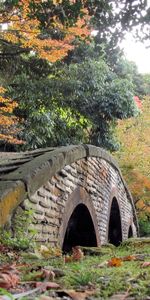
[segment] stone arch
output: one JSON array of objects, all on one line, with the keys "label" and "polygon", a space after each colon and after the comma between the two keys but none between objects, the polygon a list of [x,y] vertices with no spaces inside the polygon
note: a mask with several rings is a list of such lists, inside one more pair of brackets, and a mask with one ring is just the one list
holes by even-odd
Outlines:
[{"label": "stone arch", "polygon": [[109,208],[108,231],[108,242],[114,244],[115,246],[119,246],[119,245],[122,241],[123,236],[122,231],[122,222],[120,205],[118,200],[118,196],[117,189],[114,187],[112,190],[111,197],[112,195]]},{"label": "stone arch", "polygon": [[[132,230],[135,237],[138,232],[138,226],[135,209],[132,197],[128,189],[116,162],[107,152],[100,148],[90,145],[73,145],[64,147],[40,149],[26,153],[12,155],[12,160],[8,161],[4,159],[0,165],[0,227],[5,227],[8,221],[8,226],[11,226],[12,216],[24,201],[25,210],[32,206],[34,213],[34,220],[33,225],[38,231],[37,237],[38,241],[51,242],[52,245],[63,245],[65,234],[71,215],[77,206],[81,204],[85,205],[90,215],[94,228],[96,237],[97,245],[106,243],[108,241],[109,225],[108,227],[113,197],[115,197],[121,207],[121,224],[123,239],[127,239],[128,229],[128,225],[127,220],[132,220]],[[83,209],[83,206],[78,207]]]},{"label": "stone arch", "polygon": [[70,217],[66,231],[62,248],[64,252],[68,252],[71,251],[72,247],[79,245],[82,246],[86,246],[95,247],[97,246],[97,242],[96,237],[94,226],[90,213],[86,205],[84,204],[78,204]]},{"label": "stone arch", "polygon": [[[68,200],[67,201],[63,215],[63,217],[62,222],[60,227],[58,240],[60,247],[61,245],[62,249],[65,241],[65,237],[69,223],[70,220],[73,221],[73,218],[77,218],[76,222],[80,222],[80,216],[78,216],[82,213],[86,215],[90,223],[90,230],[94,230],[95,241],[94,243],[94,238],[91,242],[91,246],[99,246],[100,244],[100,239],[98,230],[98,226],[96,214],[94,207],[87,192],[83,188],[79,187],[77,187],[70,196]],[[82,245],[86,245],[90,246],[90,242],[88,239],[88,242],[83,240],[83,241]],[[86,226],[86,222],[87,221],[83,222],[81,220],[81,226]]]},{"label": "stone arch", "polygon": [[[2,168],[0,168],[0,188],[1,192],[0,199],[0,227],[4,226],[9,220],[12,213],[18,206],[21,202],[28,198],[30,199],[35,192],[54,176],[59,172],[66,166],[76,162],[82,159],[94,158],[103,160],[107,162],[114,170],[114,172],[117,172],[121,180],[125,190],[127,196],[132,207],[133,220],[138,232],[138,226],[135,208],[132,197],[123,179],[117,163],[106,151],[98,147],[91,145],[71,145],[69,146],[64,146],[56,148],[52,148],[40,149],[23,153],[22,154],[18,153],[12,155],[12,161],[9,159],[10,167],[7,161],[7,166],[8,167],[4,168],[4,164],[2,160]],[[13,161],[17,160],[17,163],[14,167],[15,162]]]}]

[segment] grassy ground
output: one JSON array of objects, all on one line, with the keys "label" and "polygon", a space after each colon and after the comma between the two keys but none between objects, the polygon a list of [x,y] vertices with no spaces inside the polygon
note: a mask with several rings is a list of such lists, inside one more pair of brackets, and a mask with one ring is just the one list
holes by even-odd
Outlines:
[{"label": "grassy ground", "polygon": [[[8,251],[1,251],[0,257],[1,265],[1,273],[6,265],[11,267],[12,263],[18,271],[19,269],[20,283],[14,287],[6,288],[1,293],[0,299],[18,299],[28,300],[32,299],[41,300],[47,300],[60,299],[71,300],[69,299],[78,300],[87,299],[91,300],[96,299],[108,299],[121,300],[128,299],[143,300],[150,299],[150,264],[148,263],[150,260],[150,239],[130,239],[118,247],[117,248],[112,245],[107,245],[100,248],[81,248],[85,255],[71,261],[70,257],[65,258],[64,256],[55,257],[55,255],[45,255],[45,258],[41,256],[35,251],[36,253]],[[53,282],[59,285],[58,289],[37,289],[38,285],[34,282]],[[48,275],[43,276],[43,270]],[[6,296],[6,289],[10,294]],[[36,287],[37,291],[31,291]],[[30,293],[23,297],[26,292]],[[19,294],[18,298],[15,295]]]}]

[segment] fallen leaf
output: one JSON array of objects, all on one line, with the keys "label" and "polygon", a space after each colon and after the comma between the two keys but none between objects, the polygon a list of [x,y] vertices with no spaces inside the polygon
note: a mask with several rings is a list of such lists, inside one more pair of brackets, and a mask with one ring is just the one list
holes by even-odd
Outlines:
[{"label": "fallen leaf", "polygon": [[8,274],[4,273],[3,273],[1,274],[0,275],[0,287],[3,288],[7,289],[14,288],[17,286],[20,281],[20,279],[17,275],[9,273]]},{"label": "fallen leaf", "polygon": [[43,271],[42,276],[43,279],[52,280],[53,281],[55,277],[55,273],[51,270],[45,269],[44,267]]},{"label": "fallen leaf", "polygon": [[68,255],[65,255],[64,258],[64,262],[67,263],[72,262],[73,261],[72,256]]},{"label": "fallen leaf", "polygon": [[142,268],[149,267],[150,266],[150,262],[145,262],[144,263],[143,262],[141,266]]},{"label": "fallen leaf", "polygon": [[53,257],[58,257],[62,256],[62,251],[61,249],[57,247],[53,247],[53,248],[45,246],[46,245],[41,245],[39,252],[44,258],[49,258],[55,256]]},{"label": "fallen leaf", "polygon": [[55,273],[51,270],[44,268],[43,267],[41,271],[36,273],[37,274],[33,274],[32,278],[33,282],[35,280],[48,280],[46,281],[51,280],[53,281],[55,277]]},{"label": "fallen leaf", "polygon": [[3,246],[5,245],[0,244],[0,252],[2,253],[6,253],[11,250],[10,249],[8,246]]},{"label": "fallen leaf", "polygon": [[114,257],[112,259],[108,261],[108,266],[111,267],[118,267],[122,265],[122,260],[120,258]]},{"label": "fallen leaf", "polygon": [[57,257],[61,257],[62,255],[62,250],[59,248],[54,248],[54,255]]},{"label": "fallen leaf", "polygon": [[135,260],[135,256],[131,255],[127,255],[129,256],[122,257],[121,260],[124,261],[130,261]]},{"label": "fallen leaf", "polygon": [[61,290],[63,291],[58,291],[56,292],[58,296],[63,297],[68,296],[73,300],[84,300],[89,296],[93,295],[95,292],[95,290],[91,291],[86,290],[81,292],[80,292],[73,290]]},{"label": "fallen leaf", "polygon": [[45,258],[46,258],[50,257],[51,253],[50,254],[50,249],[46,246],[45,245],[41,245],[40,248],[40,250],[39,251],[41,255]]},{"label": "fallen leaf", "polygon": [[81,250],[79,246],[76,246],[72,248],[72,258],[74,261],[78,261],[82,259],[83,259],[84,255],[83,251]]},{"label": "fallen leaf", "polygon": [[10,289],[11,288],[15,288],[18,284],[20,282],[19,271],[17,270],[15,265],[5,265],[0,267],[0,288]]}]

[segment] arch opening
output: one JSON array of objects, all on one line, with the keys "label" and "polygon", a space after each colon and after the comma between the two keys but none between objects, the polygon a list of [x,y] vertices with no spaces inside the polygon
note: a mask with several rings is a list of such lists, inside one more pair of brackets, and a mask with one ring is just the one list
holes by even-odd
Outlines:
[{"label": "arch opening", "polygon": [[97,246],[97,242],[96,235],[93,222],[89,211],[85,204],[80,204],[78,205],[77,205],[70,217],[67,227],[62,248],[64,252],[68,252],[71,251],[72,247],[79,245],[82,246],[90,246],[92,247]]},{"label": "arch opening", "polygon": [[134,237],[133,236],[133,231],[131,225],[130,225],[128,233],[128,238]]},{"label": "arch opening", "polygon": [[119,246],[122,241],[122,236],[121,219],[120,212],[118,203],[115,197],[114,199],[113,197],[110,213],[108,237],[108,242],[116,246]]}]

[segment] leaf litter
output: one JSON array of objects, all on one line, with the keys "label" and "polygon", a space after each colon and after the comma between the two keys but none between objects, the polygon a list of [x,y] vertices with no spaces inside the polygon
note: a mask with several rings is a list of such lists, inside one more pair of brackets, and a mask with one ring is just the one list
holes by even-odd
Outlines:
[{"label": "leaf litter", "polygon": [[[82,248],[77,246],[72,249],[72,254],[63,255],[59,248],[52,248],[42,245],[32,253],[23,252],[14,252],[13,258],[13,250],[2,245],[0,248],[1,250],[0,259],[2,263],[4,256],[9,262],[0,264],[0,288],[2,288],[0,292],[0,300],[21,299],[29,300],[32,299],[44,300],[65,299],[79,300],[90,299],[95,299],[94,296],[100,299],[117,299],[121,300],[126,299],[142,300],[150,299],[150,268],[149,255],[148,251],[144,252],[145,249],[144,244],[142,253],[138,253],[138,248],[134,247],[134,253],[132,247],[119,247],[115,249],[113,246],[110,251],[104,251],[104,257],[102,254],[104,247],[99,248],[100,255],[94,255],[90,256],[86,254]],[[115,287],[114,281],[115,275],[118,281]],[[11,252],[11,256],[7,255]],[[72,277],[72,283],[70,280]]]}]

